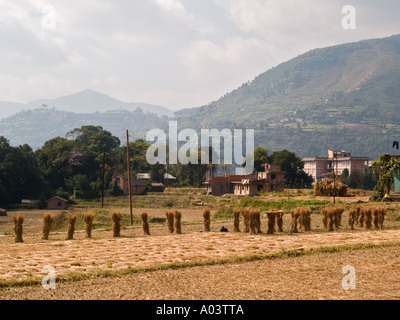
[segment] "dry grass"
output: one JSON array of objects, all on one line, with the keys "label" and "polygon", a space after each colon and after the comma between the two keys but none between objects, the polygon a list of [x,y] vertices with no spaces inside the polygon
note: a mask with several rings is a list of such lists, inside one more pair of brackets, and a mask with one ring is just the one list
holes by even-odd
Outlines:
[{"label": "dry grass", "polygon": [[174,223],[174,212],[166,212],[166,220],[167,226],[169,233],[173,234],[175,230]]},{"label": "dry grass", "polygon": [[[2,299],[37,299],[112,300],[141,300],[145,299],[156,300],[309,300],[327,299],[332,300],[400,300],[400,284],[397,271],[400,263],[400,246],[376,247],[353,250],[341,250],[325,253],[321,251],[310,254],[295,256],[285,255],[272,259],[252,260],[248,262],[199,266],[181,269],[170,268],[136,273],[132,276],[95,277],[81,278],[77,277],[75,281],[57,282],[56,290],[43,290],[40,284],[27,287],[8,287],[0,288]],[[344,276],[341,272],[344,265],[353,265],[356,271],[356,290],[345,291],[340,284]]]},{"label": "dry grass", "polygon": [[24,216],[19,214],[13,216],[14,226],[15,238],[15,242],[23,242],[23,228]]},{"label": "dry grass", "polygon": [[181,212],[176,210],[174,214],[174,219],[175,233],[178,234],[182,234],[182,229],[181,224],[182,214]]},{"label": "dry grass", "polygon": [[68,223],[67,240],[72,240],[74,235],[76,219],[77,219],[77,215],[73,213],[72,213],[68,215]]},{"label": "dry grass", "polygon": [[243,218],[244,224],[242,232],[245,233],[251,232],[250,231],[250,210],[248,209],[242,209],[241,211]]},{"label": "dry grass", "polygon": [[43,234],[42,239],[44,240],[48,240],[51,229],[52,224],[54,220],[54,216],[48,213],[45,213],[43,217]]},{"label": "dry grass", "polygon": [[240,232],[240,210],[238,209],[234,209],[234,232]]},{"label": "dry grass", "polygon": [[112,221],[113,238],[114,237],[120,237],[121,225],[121,216],[120,212],[113,212],[111,217]]},{"label": "dry grass", "polygon": [[94,216],[94,213],[90,212],[88,212],[84,214],[85,227],[86,235],[87,238],[91,238],[92,236],[92,232]]},{"label": "dry grass", "polygon": [[344,197],[347,195],[347,191],[348,187],[342,183],[336,180],[332,179],[325,179],[321,181],[314,184],[314,195],[317,196],[331,196]]},{"label": "dry grass", "polygon": [[211,209],[207,208],[203,210],[203,215],[204,223],[203,221],[204,227],[204,232],[210,232],[211,216],[210,210]]},{"label": "dry grass", "polygon": [[[323,213],[313,209],[313,218],[308,221],[312,231],[306,231],[306,219],[298,219],[298,233],[290,235],[289,230],[291,215],[280,213],[282,230],[280,234],[269,236],[257,233],[256,225],[259,220],[261,230],[268,230],[268,215],[264,212],[254,214],[253,226],[254,234],[233,232],[223,233],[219,232],[222,225],[234,231],[235,215],[228,220],[220,221],[210,220],[210,232],[202,233],[204,220],[203,209],[178,209],[183,212],[180,219],[182,235],[177,236],[170,233],[163,223],[150,223],[152,230],[152,237],[143,236],[143,230],[140,224],[135,227],[124,227],[124,237],[111,238],[110,227],[103,229],[94,229],[92,240],[85,239],[85,229],[75,231],[74,241],[65,241],[67,232],[52,232],[52,242],[39,241],[38,232],[29,232],[24,234],[25,244],[15,244],[12,235],[0,236],[0,281],[29,281],[38,277],[42,277],[41,270],[44,265],[53,265],[61,279],[86,279],[91,282],[94,275],[104,277],[114,275],[117,283],[123,274],[129,274],[143,270],[151,271],[162,269],[163,274],[173,271],[169,269],[202,266],[198,268],[212,268],[205,265],[225,263],[224,270],[228,269],[232,263],[257,260],[273,256],[281,261],[289,253],[302,254],[329,246],[353,246],[359,243],[380,245],[396,241],[400,238],[400,222],[397,203],[385,206],[363,205],[371,208],[371,224],[375,230],[359,226],[354,218],[353,230],[339,222],[337,228],[333,217],[331,226],[337,229],[333,232],[326,232],[323,227]],[[148,209],[148,218],[165,218],[165,209]],[[357,216],[357,207],[363,207],[358,205],[341,205],[344,210],[341,214],[343,218],[350,217],[350,208]],[[28,230],[34,230],[33,222],[37,219],[30,212],[26,212]],[[379,223],[385,221],[385,229],[376,229],[375,222]],[[255,286],[254,276],[246,278],[250,286]],[[226,279],[236,279],[233,270],[231,274],[226,273]],[[152,296],[151,291],[141,291],[144,296]],[[279,214],[275,211],[275,223],[277,228]],[[254,210],[242,209],[241,213],[255,212]],[[166,297],[169,293],[160,291],[158,295]],[[78,285],[75,293],[78,297],[81,293]],[[297,295],[288,289],[288,297]],[[122,209],[121,216],[130,214]],[[313,296],[311,286],[307,296]],[[37,218],[44,213],[38,211]],[[228,294],[233,300],[237,297]],[[109,299],[105,294],[102,298]],[[187,272],[182,268],[182,274]],[[175,230],[177,221],[175,216]],[[119,289],[115,287],[111,292]]]},{"label": "dry grass", "polygon": [[145,235],[150,235],[150,229],[148,221],[148,214],[147,212],[143,212],[141,215],[142,221],[142,226],[144,234]]}]

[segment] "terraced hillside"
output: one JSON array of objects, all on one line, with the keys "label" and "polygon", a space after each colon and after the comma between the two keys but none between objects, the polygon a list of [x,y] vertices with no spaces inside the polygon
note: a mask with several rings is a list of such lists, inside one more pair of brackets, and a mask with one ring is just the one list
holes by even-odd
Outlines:
[{"label": "terraced hillside", "polygon": [[255,128],[257,144],[274,151],[285,148],[295,152],[300,156],[325,155],[328,148],[344,149],[352,151],[354,155],[366,155],[376,159],[381,153],[392,152],[390,142],[399,136],[400,122],[398,117],[400,92],[398,88],[400,84],[400,34],[388,38],[369,40],[310,51],[261,74],[252,81],[246,83],[218,100],[200,108],[182,110],[175,114],[183,128],[197,123],[199,128],[203,126],[213,128]]}]

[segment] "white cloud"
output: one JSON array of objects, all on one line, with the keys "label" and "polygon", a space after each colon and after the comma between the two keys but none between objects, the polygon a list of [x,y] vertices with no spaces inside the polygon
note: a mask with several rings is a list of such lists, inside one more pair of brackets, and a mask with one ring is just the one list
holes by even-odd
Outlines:
[{"label": "white cloud", "polygon": [[[52,98],[88,88],[103,92],[125,101],[141,101],[173,107],[197,107],[216,99],[271,67],[316,47],[320,47],[367,38],[388,36],[395,33],[399,25],[398,18],[399,2],[392,0],[384,0],[378,3],[371,0],[353,0],[351,4],[356,7],[358,28],[354,32],[341,29],[341,8],[345,5],[336,0],[311,0],[306,2],[283,0],[278,1],[272,0],[121,0],[117,2],[102,0],[79,1],[75,0],[26,0],[12,1],[0,0],[0,95],[0,100],[27,101],[40,98]],[[56,13],[56,30],[47,30],[41,26],[44,15],[42,9],[44,5],[53,5]]]},{"label": "white cloud", "polygon": [[185,16],[188,14],[181,2],[177,0],[156,0],[156,4],[163,9],[169,12],[171,12],[181,16]]},{"label": "white cloud", "polygon": [[217,99],[226,93],[231,91],[245,82],[249,81],[262,72],[266,71],[266,67],[274,57],[274,48],[259,39],[253,37],[245,38],[236,37],[227,39],[221,46],[207,40],[200,40],[195,42],[188,48],[181,52],[181,59],[188,73],[190,83],[198,92],[201,91],[204,98],[193,106],[198,106],[207,104],[213,100]]}]

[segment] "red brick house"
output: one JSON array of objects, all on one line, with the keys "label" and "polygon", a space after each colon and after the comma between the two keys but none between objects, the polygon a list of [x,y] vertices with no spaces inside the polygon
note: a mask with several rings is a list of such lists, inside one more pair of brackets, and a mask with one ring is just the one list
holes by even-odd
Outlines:
[{"label": "red brick house", "polygon": [[49,210],[63,210],[67,208],[67,204],[68,200],[65,199],[58,196],[56,196],[46,201],[46,209]]},{"label": "red brick house", "polygon": [[218,196],[225,194],[246,195],[250,196],[259,195],[262,191],[263,193],[272,192],[282,192],[284,189],[284,172],[282,172],[280,166],[269,165],[266,168],[266,172],[259,172],[246,175],[234,175],[218,177],[212,177],[205,182],[207,190],[207,194]]},{"label": "red brick house", "polygon": [[[112,184],[116,183],[117,186],[120,187],[124,194],[124,195],[128,195],[129,193],[129,182],[128,175],[122,174],[115,174],[112,178]],[[141,180],[133,180],[132,183],[132,195],[141,195],[146,193],[147,189],[147,184],[144,180],[140,179]]]}]

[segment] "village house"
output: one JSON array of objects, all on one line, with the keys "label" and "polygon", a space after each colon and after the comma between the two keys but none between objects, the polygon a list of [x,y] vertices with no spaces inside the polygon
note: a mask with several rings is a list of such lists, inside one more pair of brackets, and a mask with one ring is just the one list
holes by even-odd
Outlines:
[{"label": "village house", "polygon": [[[150,184],[151,177],[149,173],[136,173],[136,179],[132,181],[132,195],[141,195],[146,194],[149,185],[151,187],[151,191],[156,192],[163,192],[166,186],[160,182],[154,182]],[[114,186],[114,182],[123,191],[124,195],[129,195],[129,184],[128,175],[119,173],[112,176],[112,183]],[[164,180],[168,186],[174,185],[176,181],[175,177],[165,172],[164,176]]]},{"label": "village house", "polygon": [[176,177],[175,177],[168,173],[165,173],[164,176],[164,182],[166,186],[172,186],[176,184],[176,179],[177,181]]},{"label": "village house", "polygon": [[46,209],[49,210],[63,210],[67,208],[67,204],[68,200],[58,196],[56,196],[46,201]]},{"label": "village house", "polygon": [[304,171],[308,174],[312,176],[315,182],[319,181],[325,178],[327,175],[332,174],[341,175],[344,169],[348,169],[349,175],[356,174],[361,174],[366,173],[369,167],[369,163],[370,159],[367,157],[353,157],[350,152],[342,151],[336,151],[328,150],[328,157],[308,157],[302,158],[304,165]]},{"label": "village house", "polygon": [[129,188],[128,177],[127,175],[118,173],[112,176],[112,185],[116,184],[123,192],[125,195],[129,194]]},{"label": "village house", "polygon": [[23,204],[25,208],[34,208],[38,209],[40,205],[40,200],[24,199],[22,199],[21,202],[22,206]]},{"label": "village house", "polygon": [[[129,182],[128,175],[119,173],[112,176],[112,185],[116,184],[123,192],[125,196],[129,194]],[[132,195],[141,195],[146,193],[147,188],[147,184],[145,180],[139,179],[137,179],[132,181]]]},{"label": "village house", "polygon": [[229,194],[253,196],[258,195],[261,193],[276,192],[282,192],[284,189],[284,174],[281,170],[280,166],[272,165],[266,165],[266,172],[258,172],[247,175],[231,175],[216,177],[210,177],[205,181],[207,192],[207,194],[218,196],[225,194]]}]

